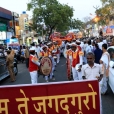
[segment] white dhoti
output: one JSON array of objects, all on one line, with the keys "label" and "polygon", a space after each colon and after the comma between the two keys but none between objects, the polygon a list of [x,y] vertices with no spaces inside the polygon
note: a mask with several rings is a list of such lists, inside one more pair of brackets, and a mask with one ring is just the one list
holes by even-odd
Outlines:
[{"label": "white dhoti", "polygon": [[60,54],[61,53],[57,54],[57,63],[61,62],[60,61]]},{"label": "white dhoti", "polygon": [[73,79],[75,80],[79,80],[77,70],[73,67],[72,68]]},{"label": "white dhoti", "polygon": [[30,72],[31,79],[31,83],[34,84],[36,84],[38,79],[38,75],[37,71],[32,71],[34,72]]},{"label": "white dhoti", "polygon": [[49,58],[52,60],[52,70],[50,74],[50,79],[52,79],[54,74],[53,73],[55,69],[55,65],[54,58],[52,57]]},{"label": "white dhoti", "polygon": [[108,70],[109,66],[110,58],[109,53],[105,52],[105,54],[104,52],[100,60],[104,63],[100,65],[102,65],[102,69],[104,73],[102,80],[101,89],[101,94],[105,94],[108,88],[107,84],[108,80],[108,77],[106,77],[106,73],[107,75],[106,70]]},{"label": "white dhoti", "polygon": [[107,83],[108,80],[106,76],[103,76],[103,77],[100,83],[101,89],[101,94],[105,94],[108,88]]},{"label": "white dhoti", "polygon": [[45,76],[45,81],[48,81],[48,76]]},{"label": "white dhoti", "polygon": [[81,71],[79,72],[77,71],[78,76],[79,80],[83,80],[82,76],[82,72]]}]

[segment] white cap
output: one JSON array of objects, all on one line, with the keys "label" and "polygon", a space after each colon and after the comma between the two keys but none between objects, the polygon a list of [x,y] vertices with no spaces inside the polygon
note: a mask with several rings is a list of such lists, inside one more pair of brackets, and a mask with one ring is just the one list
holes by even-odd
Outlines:
[{"label": "white cap", "polygon": [[77,39],[76,42],[80,43],[79,39],[78,41]]},{"label": "white cap", "polygon": [[30,49],[31,50],[29,51],[36,50],[36,48],[32,46]]},{"label": "white cap", "polygon": [[70,44],[73,46],[77,46],[77,44],[73,42],[73,43]]},{"label": "white cap", "polygon": [[67,43],[67,45],[71,46],[71,43]]}]

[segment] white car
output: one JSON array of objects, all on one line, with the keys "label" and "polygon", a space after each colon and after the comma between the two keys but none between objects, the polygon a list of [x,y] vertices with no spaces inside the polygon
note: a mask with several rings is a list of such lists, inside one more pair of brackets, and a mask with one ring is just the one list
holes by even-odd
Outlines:
[{"label": "white car", "polygon": [[[114,60],[110,60],[110,64],[109,75],[109,84],[114,94]],[[112,52],[114,55],[114,46],[112,46],[108,48],[108,52],[110,53],[110,56]]]}]

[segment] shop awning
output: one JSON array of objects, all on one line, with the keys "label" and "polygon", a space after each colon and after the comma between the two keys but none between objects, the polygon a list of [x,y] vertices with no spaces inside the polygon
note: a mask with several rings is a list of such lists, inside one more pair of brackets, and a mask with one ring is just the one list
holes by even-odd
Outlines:
[{"label": "shop awning", "polygon": [[114,25],[113,25],[109,27],[112,29],[114,29]]}]

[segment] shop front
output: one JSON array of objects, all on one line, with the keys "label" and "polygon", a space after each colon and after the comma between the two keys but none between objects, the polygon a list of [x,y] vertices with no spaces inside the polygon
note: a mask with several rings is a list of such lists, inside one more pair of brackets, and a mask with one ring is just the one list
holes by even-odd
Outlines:
[{"label": "shop front", "polygon": [[6,24],[0,22],[0,44],[6,44],[6,34],[7,28]]},{"label": "shop front", "polygon": [[0,8],[0,44],[4,44],[2,45],[7,44],[7,33],[9,30],[10,26],[9,25],[9,21],[12,20],[12,15],[11,11],[8,10],[1,7]]}]

